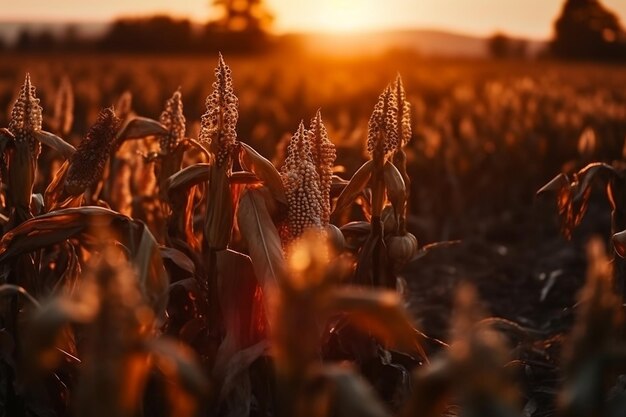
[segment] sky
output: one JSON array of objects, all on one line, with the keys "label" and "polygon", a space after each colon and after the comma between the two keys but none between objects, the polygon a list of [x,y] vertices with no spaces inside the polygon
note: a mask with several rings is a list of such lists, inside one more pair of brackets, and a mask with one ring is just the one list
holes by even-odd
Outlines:
[{"label": "sky", "polygon": [[[478,35],[487,35],[497,31],[534,38],[548,38],[552,32],[552,22],[558,14],[564,0],[266,0],[267,5],[275,15],[275,27],[278,32],[308,31],[353,32],[400,28],[437,28]],[[107,21],[119,15],[134,15],[166,13],[201,21],[208,19],[211,15],[210,0],[0,0],[1,21],[24,21],[33,20],[50,22],[83,21]],[[603,0],[604,4],[617,13],[626,25],[626,0]]]}]

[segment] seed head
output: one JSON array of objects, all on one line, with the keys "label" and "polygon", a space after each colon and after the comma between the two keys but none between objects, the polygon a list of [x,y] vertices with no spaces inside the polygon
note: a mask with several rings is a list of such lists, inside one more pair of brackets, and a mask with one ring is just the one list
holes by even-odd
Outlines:
[{"label": "seed head", "polygon": [[65,186],[66,191],[74,195],[79,194],[97,182],[102,176],[107,161],[116,144],[114,140],[121,122],[112,108],[108,108],[101,111],[95,124],[91,127],[86,136],[70,159],[70,165],[67,176]]},{"label": "seed head", "polygon": [[406,94],[401,77],[398,73],[395,83],[395,94],[397,102],[397,117],[398,139],[399,137],[398,146],[400,148],[407,145],[412,135],[410,116],[410,104],[406,99]]},{"label": "seed head", "polygon": [[313,161],[311,150],[311,144],[308,133],[301,122],[298,130],[289,143],[285,163],[281,170],[288,206],[288,218],[283,243],[289,243],[302,235],[305,230],[313,228],[322,229],[322,193],[320,187],[320,179]]},{"label": "seed head", "polygon": [[168,130],[168,134],[160,137],[159,142],[162,154],[169,154],[173,152],[181,141],[184,139],[185,133],[185,129],[186,120],[183,111],[182,95],[181,94],[180,89],[178,89],[171,98],[167,100],[165,109],[160,116],[160,122]]},{"label": "seed head", "polygon": [[321,113],[318,109],[317,115],[311,120],[310,128],[307,133],[308,140],[311,144],[311,148],[312,160],[318,174],[320,183],[320,189],[322,200],[322,214],[321,218],[323,227],[329,223],[330,215],[330,192],[333,172],[332,172],[336,156],[336,150],[334,145],[329,139],[328,134],[321,117]]},{"label": "seed head", "polygon": [[238,118],[238,100],[234,93],[230,68],[225,63],[220,53],[218,66],[215,70],[216,81],[213,84],[213,92],[206,98],[206,112],[201,118],[201,131],[199,137],[199,141],[206,146],[214,150],[218,166],[221,166],[227,159],[237,139],[236,129],[236,125]]},{"label": "seed head", "polygon": [[399,144],[398,130],[397,127],[398,122],[397,120],[398,106],[396,94],[390,86],[387,86],[380,96],[369,121],[367,147],[368,151],[373,157],[375,153],[381,152],[383,157],[387,158],[396,150]]},{"label": "seed head", "polygon": [[15,137],[16,142],[29,144],[32,153],[35,159],[38,157],[41,150],[41,146],[39,142],[35,137],[34,133],[42,129],[42,107],[39,105],[40,101],[35,94],[35,88],[31,83],[30,76],[27,72],[24,83],[20,90],[18,97],[13,106],[9,123],[9,129]]}]

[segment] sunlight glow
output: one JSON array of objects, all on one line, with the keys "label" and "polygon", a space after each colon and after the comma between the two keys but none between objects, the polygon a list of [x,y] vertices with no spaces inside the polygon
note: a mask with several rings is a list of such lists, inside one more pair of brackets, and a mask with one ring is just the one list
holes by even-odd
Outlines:
[{"label": "sunlight glow", "polygon": [[310,26],[314,27],[316,31],[327,32],[343,32],[341,33],[363,31],[369,29],[375,21],[376,15],[375,11],[361,0],[317,0],[314,13],[310,17]]},{"label": "sunlight glow", "polygon": [[[342,0],[263,0],[275,17],[274,29],[277,33],[296,32],[339,32],[348,33],[394,29],[425,28],[437,28],[478,35],[489,35],[497,30],[517,35],[546,38],[551,35],[553,22],[565,0]],[[166,13],[203,22],[212,17],[211,0],[188,0],[176,2],[169,0],[109,0],[102,2],[79,0],[57,0],[45,2],[41,0],[21,0],[1,10],[0,21],[12,21],[77,22],[82,21],[105,22],[122,15],[139,15]],[[626,22],[626,0],[602,0],[602,3],[621,17],[622,22]]]}]

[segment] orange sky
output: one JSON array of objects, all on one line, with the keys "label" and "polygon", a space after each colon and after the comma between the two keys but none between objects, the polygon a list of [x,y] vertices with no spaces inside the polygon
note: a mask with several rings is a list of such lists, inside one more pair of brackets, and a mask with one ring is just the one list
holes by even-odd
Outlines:
[{"label": "orange sky", "polygon": [[[281,32],[298,30],[311,31],[357,31],[377,29],[422,27],[441,28],[482,35],[501,30],[514,34],[539,38],[548,37],[551,33],[552,21],[559,11],[563,0],[266,0],[269,7],[276,13],[276,29]],[[209,17],[209,0],[107,0],[103,1],[81,0],[1,0],[2,20],[27,20],[64,21],[89,20],[104,21],[121,14],[146,14],[165,12],[203,21]],[[605,4],[620,15],[626,24],[626,0],[603,0]]]}]

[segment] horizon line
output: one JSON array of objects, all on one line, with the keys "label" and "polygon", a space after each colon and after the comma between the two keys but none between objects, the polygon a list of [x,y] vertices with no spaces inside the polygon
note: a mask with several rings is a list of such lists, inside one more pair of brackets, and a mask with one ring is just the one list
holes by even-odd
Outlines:
[{"label": "horizon line", "polygon": [[[487,32],[464,31],[463,29],[443,26],[420,25],[408,26],[383,26],[371,28],[362,28],[351,30],[330,30],[307,28],[302,29],[288,28],[279,28],[268,31],[277,36],[293,35],[342,36],[359,36],[381,33],[423,31],[439,32],[451,35],[478,38],[487,38],[499,33],[503,34],[514,39],[521,39],[533,42],[542,42],[549,41],[551,35],[545,36],[531,35],[515,33],[500,28]],[[118,19],[131,18],[146,18],[158,16],[167,16],[179,20],[187,20],[196,25],[203,25],[207,22],[182,15],[175,15],[165,13],[137,14],[130,14],[122,15],[109,19],[97,19],[93,18],[60,20],[40,18],[36,17],[34,19],[24,20],[17,18],[0,19],[0,24],[27,25],[83,25],[90,24],[109,25]]]}]

